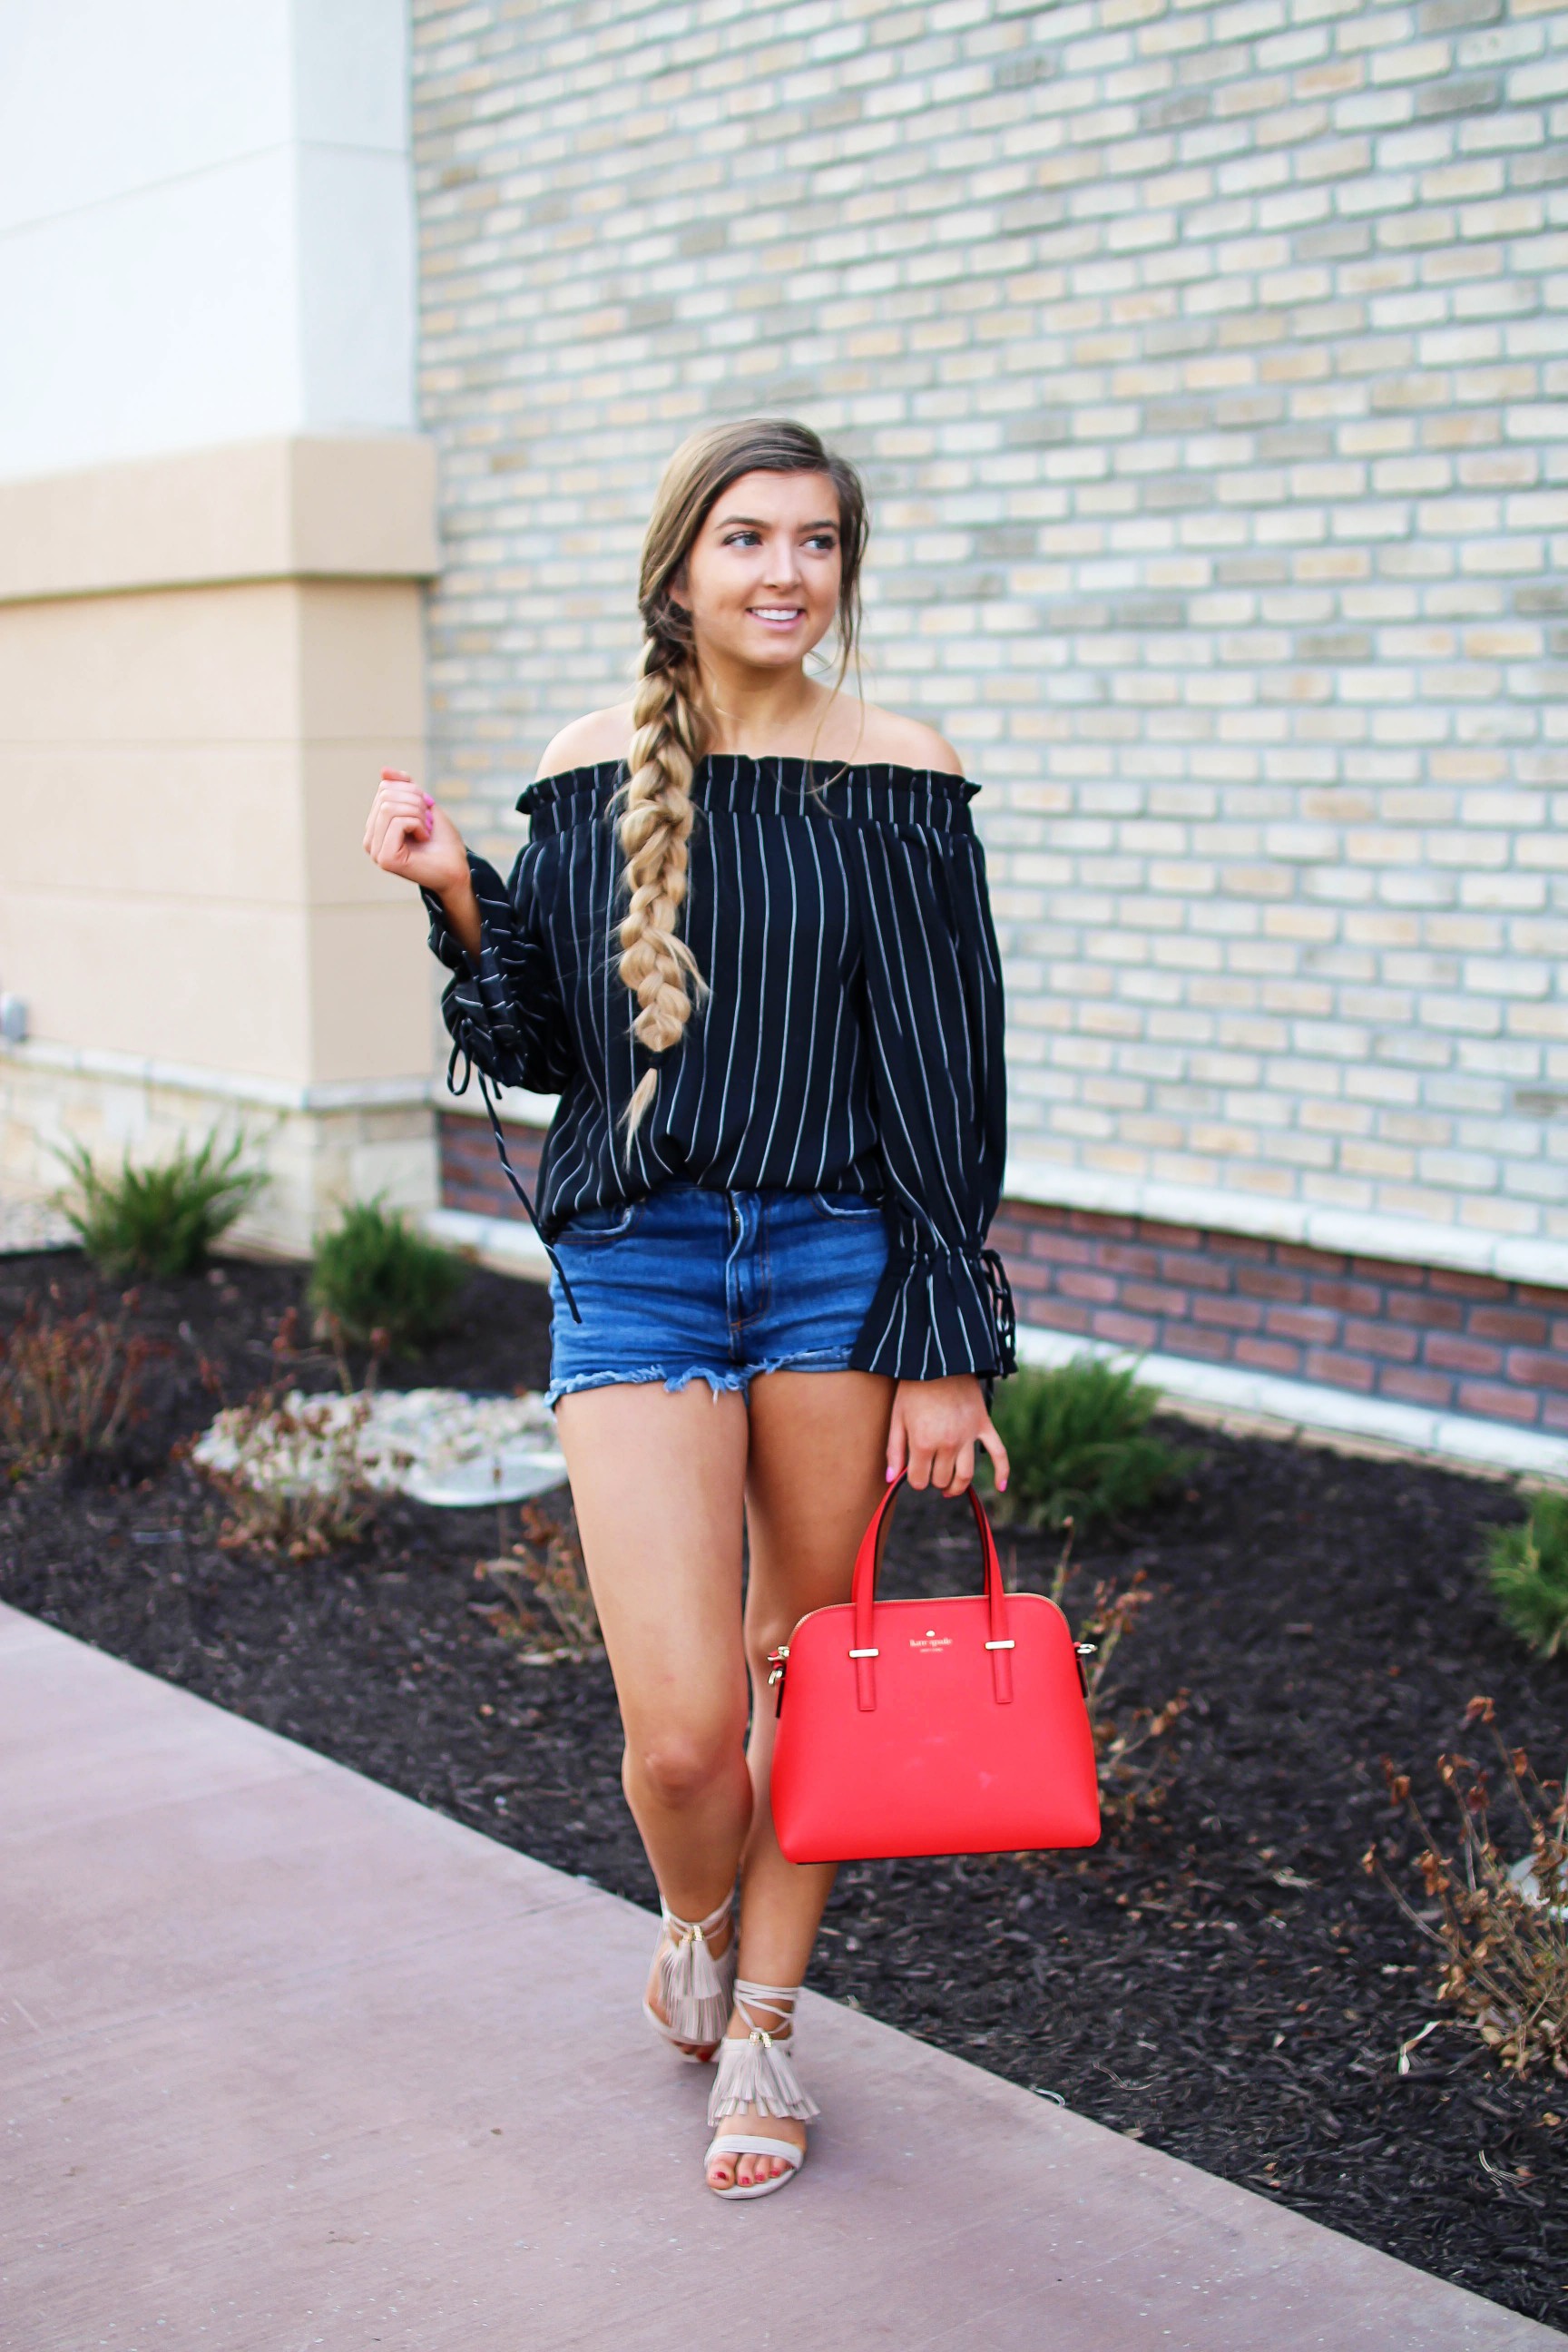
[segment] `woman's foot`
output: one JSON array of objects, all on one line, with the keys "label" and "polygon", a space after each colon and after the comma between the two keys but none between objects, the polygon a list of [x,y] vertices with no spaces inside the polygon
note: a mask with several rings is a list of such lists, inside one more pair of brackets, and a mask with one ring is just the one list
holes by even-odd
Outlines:
[{"label": "woman's foot", "polygon": [[735,1967],[733,1916],[729,1899],[703,1920],[688,1922],[663,1908],[663,1932],[656,1951],[645,1996],[645,2010],[654,2025],[683,2058],[705,2063],[715,2056],[731,1996]]},{"label": "woman's foot", "polygon": [[716,2132],[706,2156],[706,2184],[720,2195],[764,2194],[800,2168],[806,2149],[806,2124],[820,2112],[798,2082],[790,2048],[796,1989],[768,1987],[740,1980],[735,1987],[735,2010],[721,2049],[719,2072],[710,2103],[709,2118]]}]

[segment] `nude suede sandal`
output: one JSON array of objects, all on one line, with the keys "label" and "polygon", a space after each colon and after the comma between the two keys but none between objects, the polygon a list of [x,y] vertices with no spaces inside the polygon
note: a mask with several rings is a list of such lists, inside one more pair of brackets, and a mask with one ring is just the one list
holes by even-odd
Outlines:
[{"label": "nude suede sandal", "polygon": [[[708,2108],[709,2124],[718,2127],[725,2117],[747,2107],[761,2115],[809,2122],[821,2112],[801,2085],[786,2040],[778,2039],[778,2027],[790,2025],[799,1988],[777,1988],[738,1979],[734,1987],[734,2005],[749,2030],[747,2039],[726,2038],[720,2046],[719,2065]],[[705,2170],[716,2157],[751,2153],[783,2159],[791,2168],[765,2180],[713,2189],[713,2193],[731,2201],[764,2197],[787,2185],[804,2164],[805,2151],[790,2141],[752,2130],[728,2136],[716,2130],[704,2158]]]},{"label": "nude suede sandal", "polygon": [[[725,1952],[715,1959],[707,1941],[731,1916],[731,1897],[728,1897],[706,1918],[691,1923],[676,1916],[661,1900],[662,1931],[658,1954],[658,1992],[665,2012],[662,2018],[645,1993],[643,2007],[650,2024],[687,2063],[710,2063],[729,2021],[738,1957],[738,1938],[733,1933]],[[681,2042],[711,2047],[706,2058],[696,2049],[681,2049]]]}]

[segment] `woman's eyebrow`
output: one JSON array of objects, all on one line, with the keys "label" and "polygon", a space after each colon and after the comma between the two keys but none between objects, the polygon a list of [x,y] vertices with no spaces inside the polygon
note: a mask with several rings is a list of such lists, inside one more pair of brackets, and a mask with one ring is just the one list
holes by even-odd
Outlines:
[{"label": "woman's eyebrow", "polygon": [[[721,519],[715,527],[721,530],[734,527],[744,527],[760,530],[766,530],[773,527],[767,520],[737,515],[730,515]],[[837,518],[818,520],[799,526],[799,530],[805,532],[816,532],[826,530],[839,530]]]}]

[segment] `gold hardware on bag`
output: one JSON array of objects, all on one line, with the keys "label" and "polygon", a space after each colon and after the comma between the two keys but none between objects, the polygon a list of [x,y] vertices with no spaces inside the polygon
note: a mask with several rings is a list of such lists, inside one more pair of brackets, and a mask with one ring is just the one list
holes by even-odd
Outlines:
[{"label": "gold hardware on bag", "polygon": [[770,1674],[768,1679],[768,1687],[777,1686],[777,1696],[775,1702],[775,1717],[781,1717],[784,1692],[784,1680],[790,1645],[784,1644],[769,1654]]}]

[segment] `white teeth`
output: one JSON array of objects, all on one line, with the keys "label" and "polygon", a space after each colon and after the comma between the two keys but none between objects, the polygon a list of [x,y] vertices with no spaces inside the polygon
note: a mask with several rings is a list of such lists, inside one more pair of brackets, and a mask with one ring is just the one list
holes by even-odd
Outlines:
[{"label": "white teeth", "polygon": [[751,608],[757,617],[771,619],[792,620],[800,616],[800,608],[757,607]]}]

